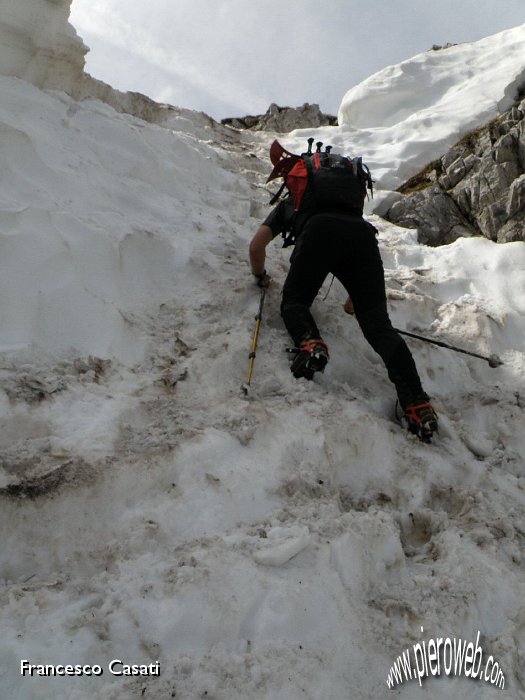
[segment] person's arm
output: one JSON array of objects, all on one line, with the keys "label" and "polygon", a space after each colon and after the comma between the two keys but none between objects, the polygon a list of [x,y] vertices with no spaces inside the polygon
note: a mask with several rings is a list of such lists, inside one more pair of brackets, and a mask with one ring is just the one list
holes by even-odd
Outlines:
[{"label": "person's arm", "polygon": [[273,237],[272,229],[267,224],[262,224],[258,229],[253,237],[249,247],[249,253],[251,269],[254,276],[260,278],[265,272],[266,246],[272,241]]}]

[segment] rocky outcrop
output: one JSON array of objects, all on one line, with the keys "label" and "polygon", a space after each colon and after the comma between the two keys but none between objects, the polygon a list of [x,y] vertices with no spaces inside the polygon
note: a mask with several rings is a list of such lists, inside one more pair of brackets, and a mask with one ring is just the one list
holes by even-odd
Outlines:
[{"label": "rocky outcrop", "polygon": [[324,114],[320,109],[318,104],[305,103],[298,108],[282,107],[272,103],[264,115],[250,116],[239,118],[227,118],[222,120],[222,124],[239,129],[249,129],[257,131],[271,131],[281,133],[287,133],[298,128],[315,128],[320,126],[337,125],[337,117],[330,115]]},{"label": "rocky outcrop", "polygon": [[397,190],[406,196],[393,204],[384,217],[390,221],[409,228],[417,228],[419,241],[433,246],[449,243],[461,236],[481,235],[498,242],[525,240],[525,100],[522,95],[516,105],[486,126],[466,135],[440,159],[432,163]]},{"label": "rocky outcrop", "polygon": [[430,50],[435,51],[445,50],[457,45],[457,43],[453,43],[447,42],[446,44],[442,45],[434,44],[431,48]]},{"label": "rocky outcrop", "polygon": [[226,131],[220,124],[207,114],[200,112],[167,104],[158,103],[144,94],[133,92],[122,92],[101,81],[92,78],[89,74],[85,74],[82,83],[69,93],[75,100],[90,99],[97,99],[108,104],[118,112],[129,114],[148,122],[153,123],[169,128],[181,128],[181,122],[190,121],[193,129],[198,125],[205,130],[210,128]]}]

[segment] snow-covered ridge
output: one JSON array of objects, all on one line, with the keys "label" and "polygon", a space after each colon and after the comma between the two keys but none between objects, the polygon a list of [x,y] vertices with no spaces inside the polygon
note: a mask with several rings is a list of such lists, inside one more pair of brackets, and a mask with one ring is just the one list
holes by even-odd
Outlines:
[{"label": "snow-covered ridge", "polygon": [[72,0],[2,0],[0,19],[0,74],[19,77],[41,88],[59,89],[71,94],[78,90],[84,79],[84,56],[88,50],[68,20]]},{"label": "snow-covered ridge", "polygon": [[[523,50],[525,38],[525,24],[478,41],[452,46],[439,51],[427,51],[395,65],[386,67],[347,92],[342,101],[338,116],[340,125],[360,129],[388,129],[402,123],[410,122],[423,128],[430,118],[435,122],[447,122],[447,130],[460,123],[462,130],[481,125],[493,117],[495,109],[500,113],[510,108],[516,99],[518,88],[525,83],[525,68]],[[480,91],[480,82],[484,83],[484,89]],[[451,116],[455,120],[450,124]]]},{"label": "snow-covered ridge", "polygon": [[[338,115],[340,126],[333,129],[318,129],[312,135],[349,153],[362,155],[372,171],[379,190],[394,190],[428,163],[441,156],[465,133],[484,124],[512,106],[525,82],[525,24],[478,41],[454,46],[438,51],[427,51],[403,62],[383,69],[348,91],[344,97]],[[292,150],[303,149],[306,131],[293,132],[286,143]],[[374,204],[374,212],[384,213],[395,197],[382,194]]]},{"label": "snow-covered ridge", "polygon": [[85,55],[89,50],[68,20],[72,0],[0,0],[0,75],[21,78],[41,89],[62,91],[77,100],[92,98],[105,102],[118,111],[130,114],[150,122],[163,124],[189,120],[206,128],[214,121],[205,114],[182,108],[157,103],[146,96],[138,93],[122,92],[95,78],[85,72]]}]

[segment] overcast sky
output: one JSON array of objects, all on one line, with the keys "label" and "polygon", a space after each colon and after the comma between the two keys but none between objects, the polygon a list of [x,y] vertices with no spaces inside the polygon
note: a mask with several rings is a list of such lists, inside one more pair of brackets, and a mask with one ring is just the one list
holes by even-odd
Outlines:
[{"label": "overcast sky", "polygon": [[156,100],[205,112],[217,119],[265,112],[271,102],[295,107],[307,102],[319,103],[323,111],[335,114],[347,90],[381,68],[399,62],[438,44],[472,41],[525,23],[525,0],[324,0],[212,0],[73,0],[71,22],[91,50],[86,59],[87,72],[119,89],[142,92]]}]

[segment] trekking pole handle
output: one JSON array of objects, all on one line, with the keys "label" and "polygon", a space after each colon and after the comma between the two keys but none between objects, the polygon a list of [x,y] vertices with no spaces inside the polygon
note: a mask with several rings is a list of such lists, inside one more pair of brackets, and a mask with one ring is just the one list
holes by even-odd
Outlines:
[{"label": "trekking pole handle", "polygon": [[264,287],[262,288],[261,289],[261,294],[258,312],[254,319],[259,322],[262,318],[262,312],[263,310],[266,293],[266,288]]}]

